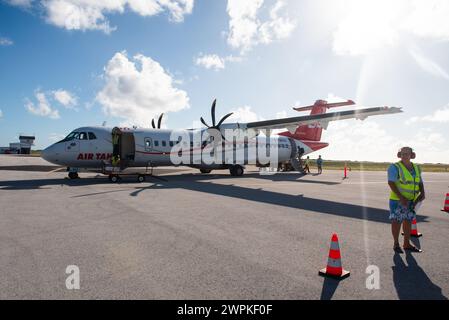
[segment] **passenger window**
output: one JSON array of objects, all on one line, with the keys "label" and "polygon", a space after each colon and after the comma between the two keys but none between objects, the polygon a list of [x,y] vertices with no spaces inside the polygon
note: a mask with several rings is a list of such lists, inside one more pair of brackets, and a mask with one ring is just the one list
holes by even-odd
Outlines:
[{"label": "passenger window", "polygon": [[88,132],[89,140],[93,140],[97,139],[94,133],[92,132]]},{"label": "passenger window", "polygon": [[157,147],[159,146],[159,141],[157,140],[154,141],[154,146]]},{"label": "passenger window", "polygon": [[166,147],[166,142],[164,139],[162,142],[162,146],[165,147]]},{"label": "passenger window", "polygon": [[169,141],[170,148],[171,147],[175,146],[174,145],[174,141]]}]

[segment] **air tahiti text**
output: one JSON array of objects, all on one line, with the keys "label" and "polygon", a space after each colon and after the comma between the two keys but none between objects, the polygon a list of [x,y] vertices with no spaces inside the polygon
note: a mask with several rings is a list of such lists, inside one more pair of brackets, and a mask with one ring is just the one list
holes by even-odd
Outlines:
[{"label": "air tahiti text", "polygon": [[112,153],[79,153],[77,160],[110,160],[112,157]]}]

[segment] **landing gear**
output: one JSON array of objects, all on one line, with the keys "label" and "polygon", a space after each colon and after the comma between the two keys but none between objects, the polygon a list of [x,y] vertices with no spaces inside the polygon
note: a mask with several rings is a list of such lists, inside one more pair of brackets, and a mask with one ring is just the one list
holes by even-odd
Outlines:
[{"label": "landing gear", "polygon": [[143,175],[138,175],[138,179],[137,177],[138,182],[144,182],[145,180],[145,176]]},{"label": "landing gear", "polygon": [[79,178],[79,176],[77,172],[70,172],[69,171],[68,176],[70,179],[75,179]]},{"label": "landing gear", "polygon": [[210,169],[200,169],[200,172],[204,174],[208,174],[211,173],[212,170]]},{"label": "landing gear", "polygon": [[233,165],[229,168],[231,176],[242,176],[244,172],[244,168],[240,165]]},{"label": "landing gear", "polygon": [[117,175],[110,174],[109,177],[109,181],[114,183],[118,182],[119,178]]}]

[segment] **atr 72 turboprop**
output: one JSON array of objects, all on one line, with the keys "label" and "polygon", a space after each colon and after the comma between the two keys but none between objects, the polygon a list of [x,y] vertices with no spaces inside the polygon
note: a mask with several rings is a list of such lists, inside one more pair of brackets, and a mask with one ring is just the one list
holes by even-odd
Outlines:
[{"label": "atr 72 turboprop", "polygon": [[[131,128],[83,127],[73,130],[67,137],[45,149],[41,154],[44,159],[55,164],[67,167],[70,178],[78,178],[78,171],[95,171],[100,170],[115,157],[120,159],[120,170],[131,167],[150,167],[180,165],[174,159],[173,154],[182,155],[190,159],[212,145],[217,155],[230,149],[234,152],[243,151],[244,157],[239,161],[232,157],[217,157],[213,163],[203,161],[200,154],[199,161],[181,164],[197,168],[204,174],[217,169],[229,169],[232,176],[239,176],[243,174],[245,165],[251,163],[258,164],[262,163],[259,153],[249,151],[263,148],[274,148],[276,158],[274,162],[281,163],[289,162],[296,170],[300,170],[298,159],[302,156],[328,146],[328,143],[320,142],[322,130],[327,128],[329,122],[353,118],[363,120],[369,116],[391,114],[402,112],[401,108],[393,107],[376,107],[329,113],[325,112],[330,108],[354,105],[352,100],[336,103],[328,103],[324,100],[317,100],[312,106],[293,108],[297,111],[311,111],[310,115],[243,123],[223,123],[232,113],[227,114],[216,124],[215,109],[215,99],[211,107],[212,122],[211,127],[201,117],[201,122],[207,127],[198,129],[174,130],[160,128],[162,117],[159,117],[158,126],[152,121],[152,128]],[[224,135],[225,130],[238,130],[247,138],[227,140]],[[211,136],[206,140],[196,141],[192,138],[197,134],[207,133]],[[287,131],[271,136],[271,131],[275,129],[287,129]],[[188,143],[175,137],[191,137]],[[218,138],[212,134],[214,130],[219,133]],[[266,132],[266,136],[258,135],[262,131]]]}]

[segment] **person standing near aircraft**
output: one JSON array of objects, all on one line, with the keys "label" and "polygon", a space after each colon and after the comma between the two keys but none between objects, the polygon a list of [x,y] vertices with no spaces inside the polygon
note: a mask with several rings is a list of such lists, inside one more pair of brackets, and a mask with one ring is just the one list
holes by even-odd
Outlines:
[{"label": "person standing near aircraft", "polygon": [[393,249],[397,252],[402,253],[399,243],[399,236],[401,225],[403,226],[404,238],[403,249],[415,252],[422,252],[410,243],[411,221],[416,218],[415,207],[417,203],[425,200],[425,194],[423,182],[421,175],[421,170],[419,166],[411,162],[416,156],[411,147],[402,147],[398,152],[397,156],[402,160],[389,166],[388,171],[388,184],[391,190],[389,203],[390,211],[389,219],[392,221],[392,232],[394,243]]},{"label": "person standing near aircraft", "polygon": [[316,161],[318,170],[318,174],[322,174],[322,165],[323,161],[321,157],[321,155],[319,155],[318,159]]},{"label": "person standing near aircraft", "polygon": [[306,159],[305,158],[304,173],[310,173],[309,164],[310,166],[310,159],[308,155]]}]

